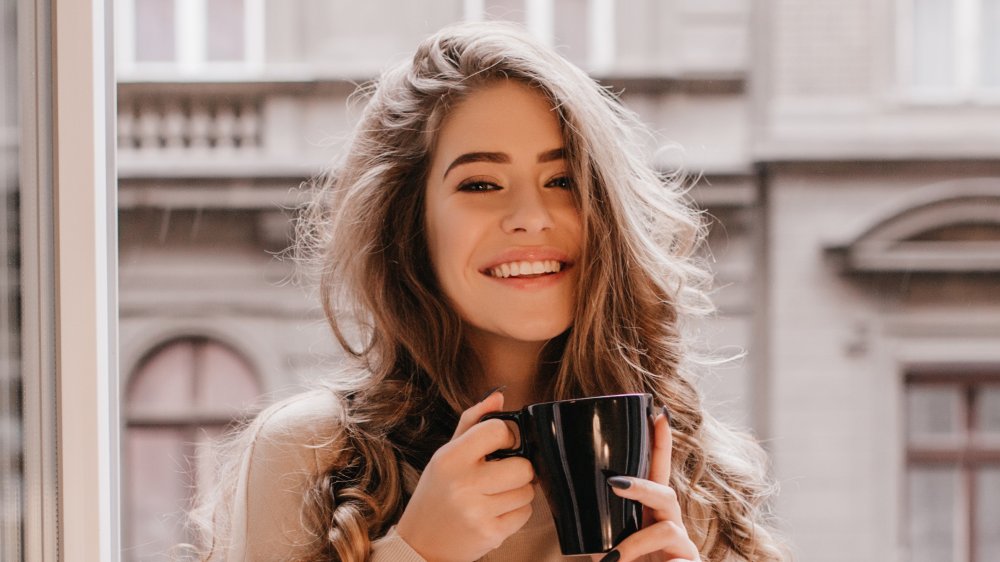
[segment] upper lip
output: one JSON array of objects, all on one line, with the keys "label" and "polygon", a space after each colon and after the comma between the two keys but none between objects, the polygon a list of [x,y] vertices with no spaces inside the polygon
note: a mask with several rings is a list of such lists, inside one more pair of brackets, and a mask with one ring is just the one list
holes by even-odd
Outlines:
[{"label": "upper lip", "polygon": [[520,248],[509,248],[492,257],[490,261],[484,266],[480,268],[481,272],[485,273],[496,267],[506,263],[526,261],[528,262],[554,260],[562,263],[565,265],[571,265],[572,263],[567,253],[556,248],[550,247],[524,247]]}]

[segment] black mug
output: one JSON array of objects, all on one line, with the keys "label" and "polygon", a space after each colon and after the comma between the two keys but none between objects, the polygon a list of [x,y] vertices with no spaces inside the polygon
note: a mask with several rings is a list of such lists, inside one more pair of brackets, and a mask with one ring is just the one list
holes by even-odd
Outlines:
[{"label": "black mug", "polygon": [[526,458],[531,462],[553,515],[563,555],[597,554],[609,551],[642,526],[642,505],[638,502],[620,497],[613,492],[606,480],[612,476],[649,477],[654,414],[651,394],[624,394],[566,400],[528,405],[517,411],[491,413],[480,418],[508,420],[517,424],[520,436],[518,446],[513,449],[501,449],[487,456],[488,460],[519,456]]}]

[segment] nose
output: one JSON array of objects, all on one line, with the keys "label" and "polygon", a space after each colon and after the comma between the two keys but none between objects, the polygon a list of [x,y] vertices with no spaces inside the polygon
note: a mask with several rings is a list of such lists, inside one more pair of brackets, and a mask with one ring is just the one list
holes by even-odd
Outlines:
[{"label": "nose", "polygon": [[507,233],[514,233],[521,232],[526,233],[541,232],[553,228],[554,224],[553,218],[542,191],[543,190],[533,187],[512,190],[507,211],[501,223],[502,229]]}]

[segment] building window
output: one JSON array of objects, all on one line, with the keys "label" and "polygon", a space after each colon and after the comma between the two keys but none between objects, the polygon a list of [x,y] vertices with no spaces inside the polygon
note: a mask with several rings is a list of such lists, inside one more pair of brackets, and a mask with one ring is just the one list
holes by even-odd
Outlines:
[{"label": "building window", "polygon": [[202,77],[207,79],[234,78],[245,78],[248,73],[259,72],[262,63],[264,38],[263,18],[264,0],[124,0],[117,3],[118,55],[119,60],[117,66],[124,80],[137,79],[177,78],[178,74],[186,79]]},{"label": "building window", "polygon": [[235,422],[248,415],[261,389],[248,363],[228,347],[204,338],[185,338],[163,345],[149,354],[129,380],[125,395],[123,453],[125,518],[125,558],[129,560],[158,559],[179,543],[193,541],[185,535],[184,518],[196,491],[208,489],[214,484],[209,444]]},{"label": "building window", "polygon": [[901,13],[904,20],[901,52],[904,56],[905,81],[910,92],[916,97],[942,101],[965,101],[987,99],[994,101],[1000,98],[1000,0],[903,0]]},{"label": "building window", "polygon": [[982,562],[1000,560],[1000,371],[975,375],[965,374],[910,374],[906,380],[907,476],[906,481],[907,513],[910,560],[914,562]]},{"label": "building window", "polygon": [[534,35],[547,44],[553,46],[570,60],[591,72],[607,72],[611,70],[615,59],[615,0],[465,0],[465,13],[467,21],[487,19],[514,21],[522,24]]}]

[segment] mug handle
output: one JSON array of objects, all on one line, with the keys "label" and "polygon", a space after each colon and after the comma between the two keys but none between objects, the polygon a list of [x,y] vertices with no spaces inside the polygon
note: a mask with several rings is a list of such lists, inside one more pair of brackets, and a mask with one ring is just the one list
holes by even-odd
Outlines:
[{"label": "mug handle", "polygon": [[514,422],[518,428],[518,447],[510,449],[500,449],[491,453],[486,456],[486,460],[491,461],[512,457],[514,456],[527,457],[524,436],[525,433],[523,419],[524,413],[522,409],[517,411],[506,411],[492,412],[485,415],[480,418],[480,422],[492,419],[499,419]]}]

